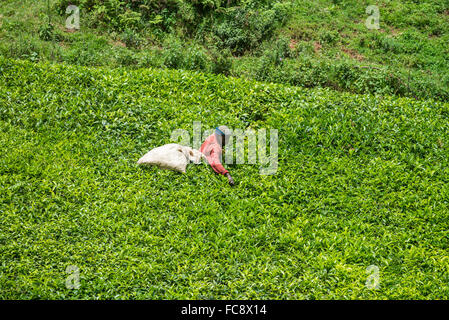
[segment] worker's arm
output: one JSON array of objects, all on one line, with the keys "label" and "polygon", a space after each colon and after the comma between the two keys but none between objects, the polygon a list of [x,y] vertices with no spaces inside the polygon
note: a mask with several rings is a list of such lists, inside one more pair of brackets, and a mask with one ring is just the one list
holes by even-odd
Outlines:
[{"label": "worker's arm", "polygon": [[230,174],[229,171],[224,168],[220,161],[219,152],[213,148],[211,148],[209,154],[206,154],[207,159],[213,170],[219,174],[225,175],[227,178],[230,185],[232,186],[235,184],[233,179]]},{"label": "worker's arm", "polygon": [[210,150],[207,154],[206,152],[206,157],[209,163],[215,172],[219,174],[225,175],[229,173],[228,170],[225,169],[221,163],[220,159],[219,152],[213,148],[210,148]]}]

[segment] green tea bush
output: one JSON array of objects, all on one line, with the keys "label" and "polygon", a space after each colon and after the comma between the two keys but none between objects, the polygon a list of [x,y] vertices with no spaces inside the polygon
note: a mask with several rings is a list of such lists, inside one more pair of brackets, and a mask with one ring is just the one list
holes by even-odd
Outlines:
[{"label": "green tea bush", "polygon": [[110,56],[115,55],[117,50],[112,51],[106,50],[109,46],[108,42],[105,38],[92,36],[81,36],[82,41],[78,41],[75,45],[71,46],[69,50],[63,52],[63,60],[68,63],[78,65],[86,65],[93,66],[108,65],[110,62],[110,60],[104,58]]},{"label": "green tea bush", "polygon": [[[449,104],[431,100],[341,93],[327,89],[308,89],[179,70],[90,68],[46,63],[36,64],[0,58],[0,253],[0,299],[445,299],[449,298],[448,253],[449,210],[447,181],[448,173]],[[225,178],[214,174],[208,165],[189,165],[186,174],[136,166],[136,160],[150,149],[169,142],[172,130],[182,128],[192,133],[192,121],[201,121],[204,130],[224,123],[233,128],[279,129],[278,171],[274,175],[260,176],[258,164],[226,164],[237,183],[234,188],[229,187]],[[72,290],[66,286],[68,266],[79,267],[80,287]],[[378,266],[380,285],[377,289],[367,287],[367,266]],[[345,67],[337,71],[347,75]]]},{"label": "green tea bush", "polygon": [[177,68],[181,68],[184,64],[184,50],[182,44],[179,40],[175,39],[170,40],[172,41],[167,41],[169,42],[169,46],[164,55],[164,63],[167,67],[175,69]]},{"label": "green tea bush", "polygon": [[206,71],[208,68],[208,62],[209,64],[208,58],[205,52],[204,53],[201,47],[194,46],[190,46],[186,51],[184,59],[184,63],[183,68],[187,70],[191,70]]},{"label": "green tea bush", "polygon": [[136,55],[132,51],[124,49],[117,49],[115,53],[116,53],[116,59],[117,65],[122,66],[138,67],[138,59]]},{"label": "green tea bush", "polygon": [[[289,59],[279,59],[275,50],[267,49],[257,62],[250,67],[251,76],[258,80],[271,82],[282,83],[305,87],[329,87],[341,91],[347,91],[358,93],[390,94],[420,98],[432,98],[446,102],[449,98],[449,89],[443,85],[443,81],[424,79],[421,73],[416,71],[407,72],[399,72],[385,67],[381,68],[367,66],[361,67],[351,61],[343,60],[330,62],[322,60],[317,60],[306,54],[300,54],[295,60]],[[294,50],[291,54],[296,54]]]},{"label": "green tea bush", "polygon": [[169,68],[177,69],[192,70],[205,71],[209,70],[209,58],[201,47],[191,44],[190,44],[188,48],[184,48],[181,41],[175,38],[169,38],[166,42],[169,47],[168,50],[165,50],[163,55],[164,57],[164,65]]}]

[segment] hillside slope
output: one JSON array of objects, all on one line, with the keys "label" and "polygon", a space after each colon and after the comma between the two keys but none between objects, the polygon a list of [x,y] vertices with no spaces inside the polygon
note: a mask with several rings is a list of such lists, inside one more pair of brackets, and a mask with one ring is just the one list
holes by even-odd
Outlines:
[{"label": "hillside slope", "polygon": [[[319,0],[308,1],[292,0],[234,0],[230,1],[188,0],[75,0],[3,0],[0,6],[0,55],[11,58],[26,59],[33,61],[55,61],[87,66],[127,66],[135,68],[155,67],[203,71],[306,87],[328,87],[336,90],[360,93],[392,94],[423,99],[431,98],[449,102],[449,1],[433,0],[418,1],[386,0],[379,1]],[[69,4],[77,4],[80,9],[80,31],[66,30],[66,10]],[[370,16],[366,9],[374,3],[379,13],[379,29],[368,29],[366,23]]]}]

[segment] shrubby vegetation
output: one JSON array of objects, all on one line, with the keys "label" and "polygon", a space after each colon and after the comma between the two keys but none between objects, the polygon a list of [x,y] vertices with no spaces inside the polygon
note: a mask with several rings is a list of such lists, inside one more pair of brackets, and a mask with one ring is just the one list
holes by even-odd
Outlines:
[{"label": "shrubby vegetation", "polygon": [[[34,61],[55,61],[88,66],[126,66],[134,68],[158,67],[196,70],[307,87],[329,87],[337,90],[361,93],[393,94],[421,99],[431,98],[445,101],[449,100],[449,7],[447,2],[438,0],[414,1],[377,1],[380,12],[380,30],[370,30],[365,27],[366,7],[372,3],[368,1],[330,0],[316,0],[311,3],[297,0],[260,1],[252,0],[175,0],[51,0],[51,17],[49,25],[46,0],[4,0],[0,9],[0,55]],[[78,4],[81,9],[81,30],[72,34],[65,30],[66,9],[69,4]]]},{"label": "shrubby vegetation", "polygon": [[[11,60],[0,57],[0,257],[0,299],[44,298],[93,299],[222,299],[324,299],[374,298],[409,299],[445,299],[449,298],[448,248],[449,217],[447,180],[448,174],[449,104],[432,100],[340,93],[326,89],[305,89],[188,71],[155,69],[93,68]],[[189,166],[186,174],[136,166],[137,159],[150,148],[170,142],[170,132],[175,128],[192,129],[192,121],[201,121],[205,129],[221,124],[236,128],[279,128],[279,169],[275,176],[260,176],[257,165],[227,165],[238,184],[233,188],[228,186],[224,177],[215,175],[207,165]],[[80,289],[72,290],[65,288],[66,268],[71,265],[80,268]],[[369,265],[376,265],[380,271],[380,288],[372,291],[365,286]]]},{"label": "shrubby vegetation", "polygon": [[[176,28],[182,28],[182,37],[186,38],[194,36],[204,38],[211,37],[210,42],[214,42],[221,48],[228,48],[237,54],[242,54],[247,50],[257,48],[261,41],[268,38],[276,27],[287,20],[290,2],[280,2],[253,0],[231,0],[227,1],[213,0],[170,0],[166,1],[152,0],[136,0],[132,1],[118,0],[81,0],[77,3],[83,11],[90,13],[89,23],[93,27],[101,26],[106,29],[131,32],[130,30],[138,31],[149,30],[156,34],[163,32],[172,31]],[[68,5],[75,2],[72,0],[58,0],[55,5],[59,14],[63,15]]]}]

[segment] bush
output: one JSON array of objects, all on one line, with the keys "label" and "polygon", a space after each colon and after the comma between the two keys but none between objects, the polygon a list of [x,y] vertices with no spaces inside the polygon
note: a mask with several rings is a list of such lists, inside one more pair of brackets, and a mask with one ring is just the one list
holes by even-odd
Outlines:
[{"label": "bush", "polygon": [[299,57],[297,56],[304,55],[309,56],[314,54],[314,49],[313,45],[309,42],[303,41],[301,41],[297,43],[293,50],[292,55],[295,57]]},{"label": "bush", "polygon": [[189,46],[189,47],[186,51],[183,63],[183,69],[190,70],[206,71],[208,67],[208,60],[206,55],[204,51],[200,47],[196,46]]},{"label": "bush", "polygon": [[331,45],[336,43],[339,39],[339,33],[336,31],[325,31],[320,34],[320,43],[323,44],[327,44]]},{"label": "bush", "polygon": [[231,53],[229,49],[219,50],[215,49],[212,51],[211,58],[211,72],[215,73],[216,74],[220,74],[229,75],[230,71],[232,67],[232,57]]},{"label": "bush", "polygon": [[127,47],[138,48],[143,44],[143,40],[140,35],[133,30],[129,28],[126,28],[122,34],[120,36],[120,40],[124,42]]},{"label": "bush", "polygon": [[116,57],[117,65],[122,66],[129,66],[135,68],[139,67],[137,56],[131,51],[123,48],[121,49],[116,50]]},{"label": "bush", "polygon": [[165,42],[170,46],[165,50],[164,55],[164,65],[168,67],[169,68],[181,68],[184,64],[184,55],[182,43],[178,40],[174,38],[170,38],[171,40]]},{"label": "bush", "polygon": [[98,38],[94,36],[82,36],[82,41],[78,42],[70,47],[68,50],[63,53],[63,60],[68,63],[79,65],[86,65],[93,66],[108,65],[111,61],[108,56],[106,57],[105,55],[113,55],[115,51],[109,50],[109,45],[108,41],[104,38]]},{"label": "bush", "polygon": [[281,38],[277,39],[273,46],[269,46],[263,53],[260,59],[259,64],[255,72],[255,79],[260,80],[271,81],[273,77],[272,75],[276,68],[280,68],[283,64],[284,60],[291,56],[292,53],[290,49],[288,39],[284,37],[279,37]]},{"label": "bush", "polygon": [[38,32],[40,40],[49,41],[54,39],[54,28],[53,24],[48,23],[46,24],[45,24],[40,27]]},{"label": "bush", "polygon": [[221,18],[221,22],[213,26],[213,32],[218,40],[218,45],[222,48],[229,48],[235,53],[241,55],[247,50],[255,49],[264,39],[268,38],[273,34],[273,30],[286,19],[282,14],[282,10],[276,11],[272,9],[265,10],[261,9],[256,10],[245,7],[237,7],[226,10],[224,15]]}]

